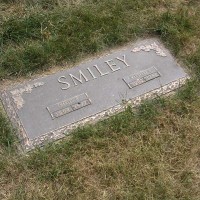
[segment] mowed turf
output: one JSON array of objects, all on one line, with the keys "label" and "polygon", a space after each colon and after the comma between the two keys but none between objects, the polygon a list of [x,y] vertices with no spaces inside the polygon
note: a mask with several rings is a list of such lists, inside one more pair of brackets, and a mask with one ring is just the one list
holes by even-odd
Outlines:
[{"label": "mowed turf", "polygon": [[126,199],[181,199],[196,200],[200,199],[200,100],[199,96],[200,62],[200,3],[196,0],[187,1],[181,0],[174,1],[166,0],[117,0],[88,1],[46,0],[39,1],[27,0],[15,0],[11,1],[3,0],[0,5],[0,79],[16,79],[22,76],[29,77],[35,73],[40,73],[54,65],[60,66],[67,63],[66,67],[83,59],[142,37],[157,37],[161,39],[179,61],[185,65],[192,78],[175,96],[166,98],[158,98],[153,101],[144,102],[141,106],[134,110],[128,107],[126,111],[94,125],[89,125],[78,129],[69,137],[57,143],[50,144],[43,149],[39,149],[27,155],[20,155],[17,150],[17,139],[14,135],[15,131],[10,124],[2,108],[0,108],[0,199],[97,199],[101,200]]}]

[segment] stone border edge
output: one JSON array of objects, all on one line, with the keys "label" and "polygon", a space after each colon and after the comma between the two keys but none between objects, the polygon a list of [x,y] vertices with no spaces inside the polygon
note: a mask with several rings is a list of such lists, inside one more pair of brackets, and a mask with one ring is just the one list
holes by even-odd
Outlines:
[{"label": "stone border edge", "polygon": [[179,79],[169,83],[165,85],[150,91],[150,92],[146,93],[122,103],[103,111],[91,116],[82,119],[77,122],[64,126],[56,130],[52,131],[32,140],[29,139],[23,126],[17,114],[10,98],[7,92],[1,92],[0,97],[2,100],[3,105],[10,119],[14,126],[17,130],[17,135],[20,141],[21,146],[20,150],[22,150],[22,152],[28,152],[32,150],[36,147],[42,147],[44,144],[58,140],[68,135],[75,129],[86,124],[92,123],[96,123],[97,121],[105,119],[112,115],[116,114],[125,110],[127,106],[130,106],[135,107],[141,104],[142,101],[149,99],[153,99],[159,96],[165,95],[183,86],[190,77],[186,76]]}]

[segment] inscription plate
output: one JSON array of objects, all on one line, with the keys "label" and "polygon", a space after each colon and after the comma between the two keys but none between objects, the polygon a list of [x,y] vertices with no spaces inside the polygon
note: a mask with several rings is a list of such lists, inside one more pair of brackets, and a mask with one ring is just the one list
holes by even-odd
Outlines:
[{"label": "inscription plate", "polygon": [[105,55],[91,60],[69,69],[64,70],[54,74],[25,82],[22,84],[14,85],[1,92],[1,98],[5,109],[13,124],[18,130],[18,135],[24,149],[28,151],[38,145],[43,145],[45,141],[60,139],[77,127],[83,125],[88,122],[95,122],[106,117],[123,110],[128,103],[134,106],[139,105],[142,100],[165,94],[178,88],[185,83],[188,77],[187,73],[180,67],[167,49],[156,39],[148,39],[139,41],[124,47],[119,50],[115,50]]},{"label": "inscription plate", "polygon": [[54,119],[60,117],[69,113],[75,111],[91,104],[91,102],[87,95],[88,94],[83,94],[79,95],[69,99],[63,101],[47,107],[47,109],[49,112],[53,120]]},{"label": "inscription plate", "polygon": [[152,68],[148,68],[148,69],[133,75],[123,78],[123,79],[127,84],[130,88],[132,88],[145,83],[156,78],[160,77],[160,74],[155,67],[150,67]]}]

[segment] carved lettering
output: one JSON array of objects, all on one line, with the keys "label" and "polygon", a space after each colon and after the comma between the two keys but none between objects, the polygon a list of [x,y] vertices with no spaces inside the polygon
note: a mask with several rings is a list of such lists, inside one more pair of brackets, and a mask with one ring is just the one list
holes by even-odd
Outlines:
[{"label": "carved lettering", "polygon": [[122,62],[128,67],[130,66],[126,61],[126,57],[127,56],[123,55],[123,59],[122,59],[118,57],[116,59]]},{"label": "carved lettering", "polygon": [[76,87],[78,85],[76,81],[80,82],[82,85],[83,81],[83,78],[87,83],[89,81],[87,77],[85,76],[81,70],[79,70],[79,78],[75,77],[74,75],[70,74],[69,75],[74,83]]},{"label": "carved lettering", "polygon": [[91,100],[89,99],[87,94],[85,93],[79,95],[55,104],[48,106],[47,109],[50,114],[53,120],[54,119],[60,117],[67,114],[75,111],[91,104]]},{"label": "carved lettering", "polygon": [[147,82],[148,81],[156,78],[159,77],[159,73],[154,73],[149,75],[145,77],[144,78],[145,82]]},{"label": "carved lettering", "polygon": [[61,79],[66,79],[66,77],[64,76],[62,76],[58,78],[58,82],[62,84],[65,84],[67,86],[60,89],[65,90],[66,90],[70,88],[70,83],[67,82]]},{"label": "carved lettering", "polygon": [[93,78],[96,79],[97,78],[91,70],[92,69],[88,68],[87,69]]},{"label": "carved lettering", "polygon": [[[122,69],[123,68],[117,65],[120,63],[116,64],[115,61],[117,60],[127,67],[131,66],[127,63],[126,56],[127,55],[123,55],[121,58],[117,57],[114,59],[112,59],[105,61],[107,67],[108,66],[110,70],[107,70],[103,68],[106,66],[102,66],[94,65],[91,67],[86,68],[85,71],[81,71],[81,70],[78,71],[78,75],[70,74],[68,74],[69,78],[69,80],[68,81],[66,76],[61,76],[58,78],[58,82],[62,84],[61,90],[65,90],[69,89],[72,86],[71,79],[73,83],[73,86],[77,86],[79,82],[81,84],[82,84],[91,80],[97,79],[98,78],[109,74],[111,69],[112,72],[115,72]],[[95,67],[95,71],[94,69]]]},{"label": "carved lettering", "polygon": [[69,113],[73,111],[71,107],[66,107],[68,108],[65,108],[61,110],[59,110],[53,113],[52,112],[52,116],[51,114],[52,118],[57,118],[64,115]]},{"label": "carved lettering", "polygon": [[109,60],[104,62],[110,67],[110,69],[114,72],[120,70],[120,67],[116,68],[112,68],[116,66],[118,66],[114,63],[113,59]]},{"label": "carved lettering", "polygon": [[90,104],[91,104],[89,100],[90,99],[86,99],[84,100],[73,105],[72,104],[72,108],[74,111],[86,106]]},{"label": "carved lettering", "polygon": [[140,72],[124,78],[123,79],[125,82],[129,87],[129,88],[133,88],[137,86],[145,83],[152,80],[157,78],[161,76],[160,74],[155,67],[152,67]]},{"label": "carved lettering", "polygon": [[105,72],[105,73],[102,72],[97,65],[94,65],[94,66],[100,74],[102,76],[109,74],[109,72]]}]

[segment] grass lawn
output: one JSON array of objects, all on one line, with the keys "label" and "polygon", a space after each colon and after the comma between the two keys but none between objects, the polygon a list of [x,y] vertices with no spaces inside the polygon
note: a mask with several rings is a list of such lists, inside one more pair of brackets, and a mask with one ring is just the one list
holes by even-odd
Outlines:
[{"label": "grass lawn", "polygon": [[39,149],[27,155],[19,155],[16,149],[17,140],[15,136],[15,131],[10,124],[1,106],[0,107],[0,200],[15,199],[21,200],[34,199],[64,200],[68,199],[83,200],[87,199],[110,200],[144,200],[176,200],[200,200],[200,194],[200,75],[200,0],[194,0],[43,0],[0,0],[0,84],[4,84],[4,80],[8,78],[11,82],[22,78],[29,78],[36,74],[45,73],[48,69],[65,65],[72,65],[87,57],[97,54],[109,49],[123,45],[138,38],[155,37],[160,38],[173,54],[186,68],[192,78],[187,84],[173,96],[169,98],[159,98],[152,101],[146,101],[136,109],[127,108],[125,112],[116,115],[94,125],[89,125],[78,129],[69,137],[58,143],[50,144],[43,149]]}]

